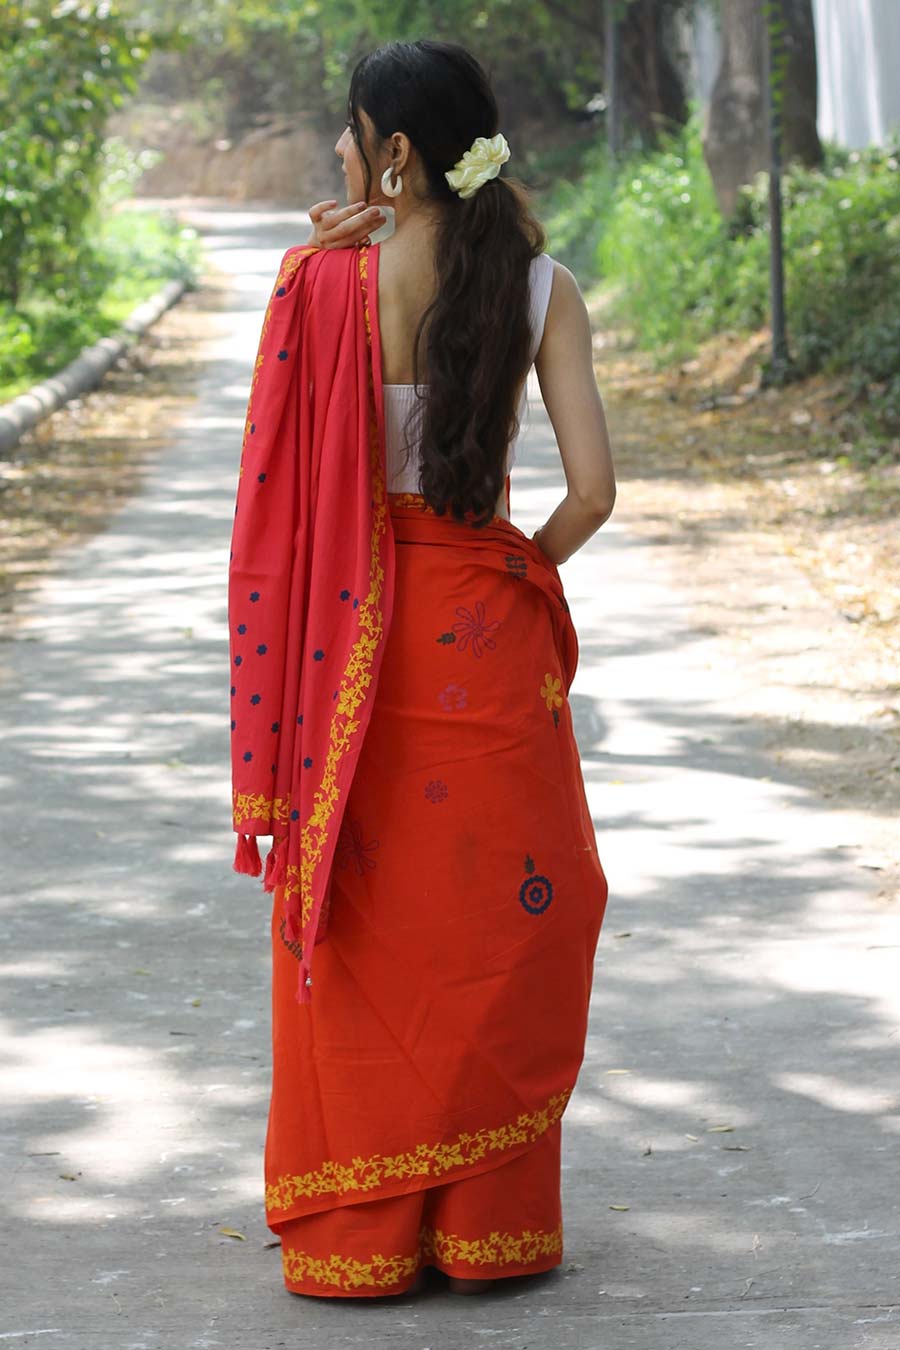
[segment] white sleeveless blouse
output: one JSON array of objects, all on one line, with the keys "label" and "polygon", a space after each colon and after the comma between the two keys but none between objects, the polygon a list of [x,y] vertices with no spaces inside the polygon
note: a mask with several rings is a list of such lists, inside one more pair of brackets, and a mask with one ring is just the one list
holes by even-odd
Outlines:
[{"label": "white sleeveless blouse", "polygon": [[[387,491],[392,492],[418,492],[419,457],[416,451],[424,400],[416,398],[414,384],[383,384],[387,470]],[[553,268],[551,256],[543,252],[532,260],[529,276],[529,315],[532,333],[530,368],[540,347],[552,283]],[[518,412],[521,432],[527,412],[527,379],[522,390]],[[510,444],[507,459],[507,473],[515,461],[518,436]],[[497,504],[497,513],[508,519],[505,488]],[[404,436],[405,421],[410,416],[409,437],[411,449],[407,460]],[[419,389],[426,389],[428,384],[422,384]]]}]

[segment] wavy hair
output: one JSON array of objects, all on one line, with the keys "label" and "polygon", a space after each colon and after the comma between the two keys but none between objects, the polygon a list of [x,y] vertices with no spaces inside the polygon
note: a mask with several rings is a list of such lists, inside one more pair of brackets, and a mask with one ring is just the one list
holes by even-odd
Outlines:
[{"label": "wavy hair", "polygon": [[[498,131],[498,107],[487,77],[477,59],[461,45],[435,40],[386,43],[362,58],[353,70],[348,95],[348,121],[364,167],[366,199],[370,197],[373,173],[365,152],[359,110],[364,109],[382,141],[398,131],[406,134],[421,158],[427,181],[427,199],[444,204],[435,238],[436,290],[414,334],[413,361],[416,399],[424,402],[420,424],[421,462],[418,488],[434,511],[480,526],[490,522],[504,484],[509,443],[519,430],[518,394],[530,364],[529,267],[547,243],[544,229],[531,210],[522,181],[500,174],[463,200],[444,178],[478,136],[493,137]],[[423,344],[429,386],[426,396],[419,392]]]}]

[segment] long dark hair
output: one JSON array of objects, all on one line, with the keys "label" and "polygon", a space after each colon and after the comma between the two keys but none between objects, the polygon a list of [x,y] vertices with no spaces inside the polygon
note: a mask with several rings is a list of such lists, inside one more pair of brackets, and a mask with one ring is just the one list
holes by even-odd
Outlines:
[{"label": "long dark hair", "polygon": [[[399,130],[407,135],[420,156],[427,179],[429,199],[446,204],[436,235],[437,292],[417,327],[413,351],[416,397],[422,399],[420,491],[435,511],[481,526],[490,522],[504,483],[509,442],[518,431],[518,392],[529,367],[531,342],[528,278],[531,260],[543,251],[547,237],[531,210],[523,183],[502,174],[482,185],[470,198],[460,198],[444,177],[479,136],[492,137],[498,132],[498,108],[486,74],[471,52],[457,44],[434,40],[386,43],[359,60],[352,74],[348,96],[348,119],[365,171],[365,198],[370,196],[372,176],[358,110],[364,109],[382,140]],[[420,394],[420,349],[427,324],[428,395]]]}]

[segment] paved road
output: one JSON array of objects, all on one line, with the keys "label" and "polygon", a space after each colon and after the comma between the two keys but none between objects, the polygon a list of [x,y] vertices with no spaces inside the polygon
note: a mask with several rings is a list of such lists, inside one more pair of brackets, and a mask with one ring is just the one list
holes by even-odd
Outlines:
[{"label": "paved road", "polygon": [[[565,1265],[530,1289],[465,1301],[443,1293],[377,1305],[299,1299],[285,1292],[262,1206],[262,1159],[269,1076],[268,898],[230,868],[225,579],[242,420],[263,307],[283,248],[307,234],[301,218],[281,211],[194,210],[216,262],[235,277],[226,324],[189,410],[137,497],[112,516],[104,533],[61,555],[58,570],[29,601],[25,628],[2,652],[0,770],[3,854],[2,1176],[7,1248],[0,1271],[0,1342],[58,1350],[276,1350],[277,1346],[595,1350],[849,1350],[900,1347],[898,1259],[898,925],[846,851],[853,842],[825,804],[778,777],[754,719],[742,712],[742,672],[690,626],[661,554],[628,529],[627,483],[614,519],[561,571],[582,642],[573,696],[584,770],[612,895],[599,951],[588,1055],[564,1121]],[[514,520],[531,531],[559,498],[561,476],[543,409],[535,404],[511,495]]]}]

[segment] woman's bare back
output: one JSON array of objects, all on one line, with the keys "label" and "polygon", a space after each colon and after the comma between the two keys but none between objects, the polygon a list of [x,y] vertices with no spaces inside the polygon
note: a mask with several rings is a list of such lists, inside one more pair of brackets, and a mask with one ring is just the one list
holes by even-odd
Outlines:
[{"label": "woman's bare back", "polygon": [[[399,239],[394,235],[380,245],[378,310],[382,350],[382,379],[385,384],[413,384],[413,345],[418,324],[437,291],[438,277],[435,265],[433,240],[429,232],[423,229],[412,236]],[[427,324],[420,347],[420,361],[427,360]],[[427,370],[421,369],[419,377],[421,383],[428,384]]]},{"label": "woman's bare back", "polygon": [[[416,331],[423,314],[433,299],[437,282],[432,239],[425,231],[419,231],[411,239],[392,237],[379,245],[378,315],[382,352],[382,379],[386,384],[413,384],[413,347]],[[427,371],[420,370],[420,382],[428,383]],[[419,350],[423,361],[426,348],[424,338]]]},{"label": "woman's bare back", "polygon": [[[594,373],[590,317],[576,280],[567,268],[554,259],[554,279],[535,366],[543,400],[555,432],[570,497],[576,504],[576,513],[607,519],[615,499],[615,478],[604,411]],[[415,230],[407,228],[380,244],[378,295],[378,313],[382,350],[382,379],[385,384],[413,384],[413,345],[418,324],[432,299],[438,282],[435,264],[434,233],[427,222]],[[576,522],[576,542],[572,545],[567,529],[561,525],[559,508],[547,538],[554,549],[554,535],[559,535],[557,556],[566,557],[598,528],[592,520]],[[424,364],[428,330],[420,348]],[[428,372],[420,370],[420,382],[428,384]]]}]

